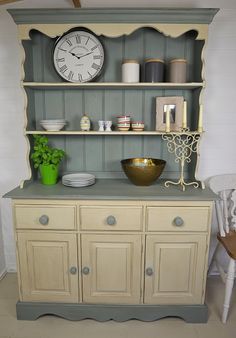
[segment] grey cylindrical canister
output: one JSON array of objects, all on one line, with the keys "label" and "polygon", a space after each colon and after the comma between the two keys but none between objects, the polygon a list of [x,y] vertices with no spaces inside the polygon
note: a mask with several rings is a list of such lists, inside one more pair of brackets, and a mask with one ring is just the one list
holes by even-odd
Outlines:
[{"label": "grey cylindrical canister", "polygon": [[160,59],[148,59],[146,60],[145,61],[145,82],[163,82],[164,80],[164,61]]},{"label": "grey cylindrical canister", "polygon": [[169,72],[170,76],[170,82],[179,83],[185,83],[187,80],[187,60],[185,59],[174,59],[170,61],[170,68]]}]

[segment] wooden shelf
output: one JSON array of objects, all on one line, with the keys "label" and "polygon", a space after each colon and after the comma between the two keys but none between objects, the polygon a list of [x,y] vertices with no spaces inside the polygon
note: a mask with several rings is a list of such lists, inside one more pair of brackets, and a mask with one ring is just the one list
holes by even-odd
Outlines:
[{"label": "wooden shelf", "polygon": [[[60,131],[45,131],[39,130],[41,131],[26,131],[25,134],[28,135],[38,134],[41,135],[75,135],[96,136],[102,136],[106,135],[111,136],[118,136],[144,136],[161,135],[166,134],[165,132],[157,131],[142,131],[138,132],[132,131],[114,131],[110,132],[88,131],[64,131],[66,130]],[[189,134],[203,134],[196,131],[190,131]],[[177,133],[181,134],[181,132],[174,132]]]},{"label": "wooden shelf", "polygon": [[34,89],[65,89],[69,88],[80,89],[78,88],[87,89],[97,89],[101,88],[106,89],[123,89],[121,88],[128,89],[195,89],[204,87],[204,82],[174,83],[163,82],[161,83],[142,83],[144,82],[136,83],[110,82],[101,82],[79,83],[71,83],[63,82],[59,83],[45,82],[22,82],[23,87],[26,87]]}]

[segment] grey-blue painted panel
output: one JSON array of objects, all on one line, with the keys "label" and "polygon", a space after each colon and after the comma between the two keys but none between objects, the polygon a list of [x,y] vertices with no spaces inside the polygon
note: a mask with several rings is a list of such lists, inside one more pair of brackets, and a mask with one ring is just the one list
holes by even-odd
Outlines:
[{"label": "grey-blue painted panel", "polygon": [[102,80],[105,82],[110,82],[114,81],[117,82],[121,81],[121,67],[122,61],[124,54],[124,39],[123,37],[119,37],[115,39],[113,38],[107,38],[103,37],[102,40],[105,50],[105,61]]},{"label": "grey-blue painted panel", "polygon": [[210,23],[219,9],[215,8],[169,8],[99,8],[59,9],[9,9],[8,11],[11,15],[17,24],[28,23],[76,23],[81,22],[79,23],[93,22],[91,23],[103,22],[120,23],[125,22],[129,23],[134,22],[144,22],[177,23]]},{"label": "grey-blue painted panel", "polygon": [[86,170],[86,166],[85,145],[85,136],[79,137],[74,136],[70,136],[65,138],[65,146],[66,156],[65,161],[62,162],[65,163],[63,167],[65,173],[66,172],[73,172],[84,171]]},{"label": "grey-blue painted panel", "polygon": [[114,320],[118,322],[123,322],[132,319],[136,319],[149,322],[152,321],[167,317],[178,317],[184,320],[188,323],[206,323],[208,319],[208,309],[205,304],[201,305],[130,305],[80,304],[58,303],[36,303],[18,302],[16,306],[17,318],[19,320],[35,320],[44,315],[55,315],[70,320],[81,320],[90,318],[102,322],[110,320]]},{"label": "grey-blue painted panel", "polygon": [[[63,106],[62,109],[64,112],[64,116],[67,122],[66,129],[67,130],[80,130],[80,121],[85,111],[84,102],[84,90],[65,90],[64,93],[64,97],[62,97],[62,102]],[[49,90],[48,95],[50,95],[51,91],[50,92]],[[58,91],[59,95],[62,92]]]},{"label": "grey-blue painted panel", "polygon": [[63,92],[61,91],[53,90],[49,91],[50,92],[45,91],[45,114],[47,117],[47,119],[60,119],[64,118],[65,114],[64,113],[64,107],[65,105]]}]

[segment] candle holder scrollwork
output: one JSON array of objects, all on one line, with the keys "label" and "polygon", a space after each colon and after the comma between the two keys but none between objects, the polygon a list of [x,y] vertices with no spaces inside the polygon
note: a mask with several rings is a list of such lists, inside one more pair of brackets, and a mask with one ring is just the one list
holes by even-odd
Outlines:
[{"label": "candle holder scrollwork", "polygon": [[183,191],[185,191],[186,186],[192,186],[195,188],[199,188],[199,183],[195,181],[191,182],[186,182],[184,178],[184,168],[185,164],[191,163],[191,157],[193,153],[198,153],[198,147],[201,134],[197,132],[190,132],[188,128],[184,128],[179,132],[172,132],[166,133],[162,135],[162,139],[167,142],[167,148],[169,152],[175,154],[175,162],[180,164],[180,176],[179,180],[175,182],[173,181],[166,181],[164,186],[169,187],[170,184],[175,185],[180,185]]}]

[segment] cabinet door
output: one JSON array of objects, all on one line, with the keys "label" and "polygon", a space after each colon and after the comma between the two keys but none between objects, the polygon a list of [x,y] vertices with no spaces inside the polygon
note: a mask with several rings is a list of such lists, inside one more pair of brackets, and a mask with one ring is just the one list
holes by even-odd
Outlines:
[{"label": "cabinet door", "polygon": [[77,239],[75,234],[60,234],[40,232],[23,232],[18,234],[18,248],[22,294],[22,301],[29,301],[62,302],[78,302],[78,284],[77,261]]},{"label": "cabinet door", "polygon": [[146,253],[145,276],[145,303],[150,304],[202,304],[203,300],[206,261],[206,235],[202,234],[187,234],[163,235],[148,235],[146,239]]},{"label": "cabinet door", "polygon": [[94,303],[140,303],[140,284],[141,262],[141,236],[137,235],[90,235],[84,234],[82,237],[82,262],[83,284],[83,302]]}]

